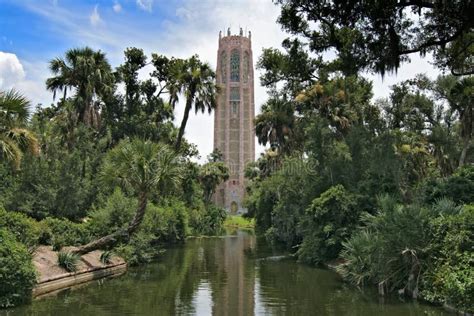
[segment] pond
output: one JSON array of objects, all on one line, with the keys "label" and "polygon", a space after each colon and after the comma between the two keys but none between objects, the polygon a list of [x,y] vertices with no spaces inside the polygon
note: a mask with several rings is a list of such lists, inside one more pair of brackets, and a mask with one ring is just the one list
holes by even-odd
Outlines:
[{"label": "pond", "polygon": [[96,281],[84,287],[70,291],[66,291],[56,296],[34,301],[31,305],[8,310],[0,311],[0,316],[25,315],[223,315],[386,315],[392,316],[423,315],[439,316],[448,314],[440,308],[409,301],[405,302],[395,299],[384,301],[374,293],[362,292],[343,283],[335,272],[302,265],[282,255],[282,253],[268,248],[265,243],[258,240],[251,234],[240,231],[235,234],[218,238],[189,239],[186,244],[168,250],[158,261],[139,268],[130,268],[126,274],[116,278]]}]

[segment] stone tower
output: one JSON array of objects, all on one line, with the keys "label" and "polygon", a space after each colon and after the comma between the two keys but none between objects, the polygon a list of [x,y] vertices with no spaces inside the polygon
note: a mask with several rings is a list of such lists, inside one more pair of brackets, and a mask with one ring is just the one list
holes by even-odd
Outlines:
[{"label": "stone tower", "polygon": [[253,124],[254,118],[254,76],[251,43],[251,32],[245,37],[241,28],[239,35],[231,35],[229,28],[226,35],[219,34],[219,40],[217,60],[216,78],[220,91],[217,97],[217,107],[215,111],[214,136],[214,148],[221,152],[230,172],[229,180],[221,185],[216,191],[214,198],[217,205],[224,207],[232,213],[244,212],[242,204],[245,192],[244,168],[247,163],[255,161],[255,141]]}]

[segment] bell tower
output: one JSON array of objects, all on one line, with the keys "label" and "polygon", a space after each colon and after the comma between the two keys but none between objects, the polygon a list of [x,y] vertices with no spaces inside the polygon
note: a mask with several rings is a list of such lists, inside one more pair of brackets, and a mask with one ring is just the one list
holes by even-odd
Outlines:
[{"label": "bell tower", "polygon": [[230,27],[224,37],[220,31],[217,58],[216,80],[220,90],[217,96],[217,105],[214,115],[214,149],[218,149],[223,155],[224,160],[229,168],[230,175],[229,180],[219,186],[214,197],[216,204],[225,208],[232,213],[245,212],[242,205],[245,192],[245,186],[244,169],[246,164],[255,160],[255,142],[253,121],[255,116],[254,105],[254,75],[251,42],[251,31],[244,35],[241,27],[238,35],[231,35]]}]

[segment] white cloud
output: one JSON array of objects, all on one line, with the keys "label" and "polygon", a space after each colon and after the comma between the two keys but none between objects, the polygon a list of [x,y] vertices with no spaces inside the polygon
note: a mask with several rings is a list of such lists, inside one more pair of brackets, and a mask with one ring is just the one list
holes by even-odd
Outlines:
[{"label": "white cloud", "polygon": [[52,99],[52,96],[50,92],[46,91],[44,83],[45,83],[46,77],[49,74],[46,63],[39,63],[37,62],[31,63],[24,61],[20,61],[18,57],[14,54],[0,51],[0,90],[8,90],[13,88],[19,91],[23,94],[35,105],[39,103],[46,104],[50,103]]},{"label": "white cloud", "polygon": [[183,7],[181,7],[176,10],[176,16],[183,19],[189,20],[194,17],[193,16],[192,12]]},{"label": "white cloud", "polygon": [[136,0],[136,3],[140,9],[150,12],[152,11],[153,3],[155,1],[151,0]]},{"label": "white cloud", "polygon": [[16,84],[25,78],[25,72],[23,67],[19,60],[15,54],[2,52],[0,50],[0,89],[5,90],[13,88]]},{"label": "white cloud", "polygon": [[113,8],[114,12],[119,13],[122,11],[122,7],[120,3],[116,2],[115,3],[113,6]]},{"label": "white cloud", "polygon": [[96,4],[94,8],[94,9],[89,17],[90,22],[92,26],[97,26],[103,22],[100,16],[98,9],[98,4]]}]

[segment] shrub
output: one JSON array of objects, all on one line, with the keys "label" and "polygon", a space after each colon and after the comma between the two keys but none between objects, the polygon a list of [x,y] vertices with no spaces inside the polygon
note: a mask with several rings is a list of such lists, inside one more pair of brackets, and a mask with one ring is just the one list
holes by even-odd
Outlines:
[{"label": "shrub", "polygon": [[225,209],[224,209],[211,204],[206,207],[199,208],[192,211],[190,218],[190,227],[193,235],[217,235],[221,233],[223,229],[223,225],[227,215]]},{"label": "shrub", "polygon": [[97,208],[91,212],[88,225],[92,235],[96,237],[104,236],[126,227],[133,217],[137,204],[137,200],[134,198],[129,198],[117,187],[111,195],[106,200],[103,207]]},{"label": "shrub", "polygon": [[40,240],[42,244],[51,245],[57,250],[58,250],[64,246],[75,246],[83,244],[89,241],[90,237],[89,231],[84,223],[75,223],[65,219],[53,218],[49,217],[40,222]]},{"label": "shrub", "polygon": [[426,203],[433,203],[438,199],[445,197],[448,198],[456,203],[465,204],[474,203],[474,165],[468,165],[459,169],[451,176],[445,179],[433,179],[429,180],[424,184],[423,188],[424,199]]},{"label": "shrub", "polygon": [[61,251],[57,253],[58,261],[58,265],[63,268],[67,271],[69,272],[73,272],[77,271],[77,266],[79,262],[80,258],[78,255],[70,252],[65,252]]},{"label": "shrub", "polygon": [[103,251],[100,257],[100,262],[105,265],[105,264],[109,264],[111,261],[112,255],[113,257],[113,252],[111,251]]},{"label": "shrub", "polygon": [[115,250],[118,255],[125,259],[130,266],[134,266],[150,262],[150,261],[162,251],[157,245],[153,245],[153,235],[147,232],[140,230],[134,235],[128,243],[124,244],[120,244]]},{"label": "shrub", "polygon": [[447,216],[439,216],[431,222],[431,227],[433,236],[432,245],[432,249],[434,260],[433,264],[425,274],[423,281],[423,285],[422,296],[428,300],[452,305],[459,309],[472,313],[474,312],[474,271],[473,267],[474,263],[474,204],[466,207],[457,214],[451,214]]},{"label": "shrub", "polygon": [[342,185],[337,185],[327,190],[319,197],[313,200],[312,204],[307,210],[302,223],[303,241],[297,252],[298,259],[303,262],[314,264],[318,264],[333,259],[337,258],[342,247],[342,242],[351,236],[352,232],[358,224],[360,212],[356,206],[356,197],[345,190]]},{"label": "shrub", "polygon": [[345,279],[357,285],[375,284],[385,291],[398,291],[415,297],[419,295],[432,302],[448,303],[467,310],[472,309],[472,299],[474,292],[474,277],[472,266],[474,259],[472,251],[474,244],[474,212],[458,207],[451,201],[444,199],[429,207],[417,205],[398,205],[389,196],[379,198],[379,212],[375,215],[364,215],[363,220],[366,226],[351,237],[348,241],[343,243],[343,249],[340,256],[344,262],[338,269]]},{"label": "shrub", "polygon": [[182,202],[175,200],[166,200],[162,205],[158,206],[150,203],[147,208],[146,214],[140,230],[150,235],[150,239],[157,243],[183,241],[189,232],[187,208]]},{"label": "shrub", "polygon": [[36,281],[35,270],[31,260],[31,256],[26,247],[26,246],[16,240],[16,236],[12,233],[5,229],[1,228],[0,231],[0,307],[9,307],[28,302],[31,298],[31,291]]},{"label": "shrub", "polygon": [[31,252],[38,243],[40,234],[40,225],[33,219],[23,214],[15,212],[7,212],[4,208],[0,206],[0,227],[7,229],[16,239],[18,241],[23,243]]}]

